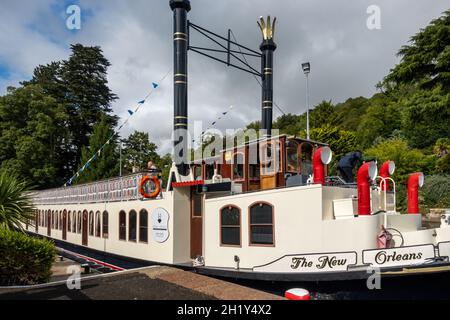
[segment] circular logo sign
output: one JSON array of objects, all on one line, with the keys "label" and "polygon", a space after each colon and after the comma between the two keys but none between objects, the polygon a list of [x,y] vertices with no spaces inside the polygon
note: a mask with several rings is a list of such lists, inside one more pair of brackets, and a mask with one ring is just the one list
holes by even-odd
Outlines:
[{"label": "circular logo sign", "polygon": [[161,243],[166,242],[169,237],[169,228],[168,224],[170,216],[168,212],[165,209],[161,208],[157,208],[155,209],[154,209],[151,215],[152,223],[152,233],[154,241]]}]

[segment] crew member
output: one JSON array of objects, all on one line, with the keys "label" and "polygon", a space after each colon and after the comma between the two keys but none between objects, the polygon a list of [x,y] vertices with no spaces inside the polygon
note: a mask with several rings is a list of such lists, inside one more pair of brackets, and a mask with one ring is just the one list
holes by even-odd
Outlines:
[{"label": "crew member", "polygon": [[362,154],[359,150],[355,152],[348,153],[348,154],[341,158],[338,164],[338,169],[342,177],[346,183],[354,183],[354,180],[353,169],[362,162]]}]

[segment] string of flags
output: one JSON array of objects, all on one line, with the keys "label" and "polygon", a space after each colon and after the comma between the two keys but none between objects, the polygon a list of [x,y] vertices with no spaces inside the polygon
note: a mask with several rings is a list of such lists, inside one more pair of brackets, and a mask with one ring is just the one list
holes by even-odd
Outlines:
[{"label": "string of flags", "polygon": [[[233,106],[231,105],[227,111],[221,113],[216,120],[211,123],[209,127],[202,132],[198,139],[200,139],[211,129],[221,120],[227,116],[233,110]],[[196,140],[194,139],[192,141],[194,144]]]},{"label": "string of flags", "polygon": [[98,159],[101,155],[103,151],[112,141],[112,140],[129,121],[132,116],[136,114],[139,110],[146,102],[152,94],[160,85],[170,73],[170,69],[165,76],[157,83],[152,81],[152,88],[148,94],[141,101],[137,102],[137,106],[133,109],[127,109],[128,116],[122,124],[118,128],[117,132],[112,133],[105,143],[101,146],[85,164],[79,169],[77,173],[68,180],[64,185],[64,187],[70,186],[84,171],[90,168],[92,162]]}]

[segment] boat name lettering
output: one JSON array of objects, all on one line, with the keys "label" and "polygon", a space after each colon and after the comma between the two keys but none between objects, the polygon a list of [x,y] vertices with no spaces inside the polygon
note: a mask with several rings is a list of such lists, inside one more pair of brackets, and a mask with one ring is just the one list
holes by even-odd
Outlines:
[{"label": "boat name lettering", "polygon": [[327,267],[331,269],[332,269],[337,266],[345,266],[347,263],[347,259],[339,259],[335,256],[331,256],[325,255],[317,258],[318,263],[314,264],[314,262],[310,260],[309,260],[305,257],[293,257],[292,260],[291,268],[293,269],[304,268],[312,268],[314,267],[318,269],[324,269]]},{"label": "boat name lettering", "polygon": [[422,253],[422,252],[398,254],[398,253],[394,251],[393,253],[389,254],[385,251],[379,251],[375,256],[375,261],[376,263],[381,265],[387,263],[385,262],[401,261],[405,261],[418,260],[422,259],[423,254]]}]

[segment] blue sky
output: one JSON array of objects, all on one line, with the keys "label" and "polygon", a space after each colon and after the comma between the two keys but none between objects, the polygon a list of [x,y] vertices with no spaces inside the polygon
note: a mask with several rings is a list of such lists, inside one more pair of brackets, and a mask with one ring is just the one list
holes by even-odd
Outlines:
[{"label": "blue sky", "polygon": [[[192,8],[188,18],[196,23],[223,35],[230,26],[240,42],[257,50],[262,39],[255,21],[262,15],[277,16],[278,22],[275,37],[279,49],[275,52],[274,89],[275,100],[286,112],[299,113],[305,111],[304,77],[300,69],[300,62],[311,61],[311,102],[316,104],[323,100],[331,100],[335,103],[343,101],[350,97],[364,96],[368,97],[375,93],[375,86],[398,61],[395,53],[413,35],[448,8],[448,1],[404,0],[350,0],[231,0],[223,1],[191,0]],[[70,43],[100,46],[112,65],[108,73],[109,86],[120,98],[113,106],[115,113],[125,119],[128,110],[147,94],[153,82],[158,82],[172,67],[172,14],[166,0],[2,0],[0,6],[0,94],[5,94],[7,88],[31,77],[33,70],[37,65],[65,59],[70,55]],[[230,106],[234,106],[233,112],[221,122],[220,129],[244,127],[248,122],[260,119],[260,87],[252,77],[190,53],[189,58],[189,115],[191,121],[202,120],[209,123]],[[147,131],[165,153],[170,144],[172,108],[172,85],[169,77],[124,129],[123,137],[135,130]],[[66,7],[75,3],[81,7],[82,30],[67,30],[66,25]],[[373,4],[379,5],[381,12],[381,30],[367,30],[367,7]],[[149,125],[149,119],[160,119],[157,125]],[[193,36],[192,42],[201,41]]]}]

